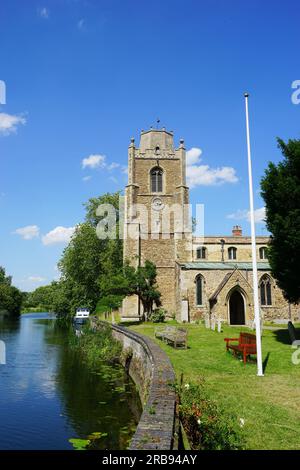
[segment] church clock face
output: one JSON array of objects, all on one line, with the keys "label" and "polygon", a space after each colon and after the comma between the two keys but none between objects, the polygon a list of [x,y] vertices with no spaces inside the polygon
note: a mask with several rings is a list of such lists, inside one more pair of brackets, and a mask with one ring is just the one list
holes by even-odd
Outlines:
[{"label": "church clock face", "polygon": [[155,197],[154,199],[153,197],[152,204],[152,208],[157,211],[162,210],[164,206],[163,202],[160,197]]}]

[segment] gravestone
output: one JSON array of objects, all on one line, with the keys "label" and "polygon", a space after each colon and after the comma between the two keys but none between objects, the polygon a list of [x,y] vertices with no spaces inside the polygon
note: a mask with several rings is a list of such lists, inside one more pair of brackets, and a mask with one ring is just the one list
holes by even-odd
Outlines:
[{"label": "gravestone", "polygon": [[210,320],[208,315],[205,315],[205,326],[208,330],[210,327]]}]

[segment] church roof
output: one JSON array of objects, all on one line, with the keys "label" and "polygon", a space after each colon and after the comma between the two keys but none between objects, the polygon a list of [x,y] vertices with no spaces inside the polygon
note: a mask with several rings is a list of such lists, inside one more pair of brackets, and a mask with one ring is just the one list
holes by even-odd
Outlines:
[{"label": "church roof", "polygon": [[[252,262],[215,262],[201,261],[195,262],[186,263],[181,265],[183,269],[211,270],[232,270],[237,268],[240,270],[252,270]],[[271,270],[270,266],[268,262],[257,262],[257,269],[260,270],[267,271]]]},{"label": "church roof", "polygon": [[230,273],[226,273],[226,274],[221,282],[215,291],[210,298],[210,300],[216,300],[219,294],[233,273],[231,271]]}]

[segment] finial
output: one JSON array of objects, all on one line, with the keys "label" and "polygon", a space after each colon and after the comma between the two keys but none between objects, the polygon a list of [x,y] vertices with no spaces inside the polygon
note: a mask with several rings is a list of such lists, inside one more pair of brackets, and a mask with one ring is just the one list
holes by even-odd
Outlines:
[{"label": "finial", "polygon": [[181,138],[180,141],[180,145],[183,146],[184,144],[184,139]]}]

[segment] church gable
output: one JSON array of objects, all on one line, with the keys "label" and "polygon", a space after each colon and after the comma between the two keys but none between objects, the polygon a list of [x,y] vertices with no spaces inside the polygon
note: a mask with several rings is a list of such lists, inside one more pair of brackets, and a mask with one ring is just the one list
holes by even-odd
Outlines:
[{"label": "church gable", "polygon": [[210,296],[209,301],[213,304],[217,302],[222,299],[226,301],[227,296],[233,288],[239,288],[243,290],[249,297],[252,292],[252,287],[239,269],[235,268],[232,272],[226,274],[213,294]]}]

